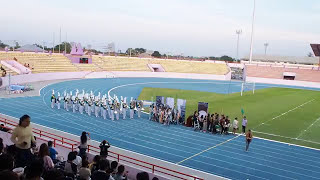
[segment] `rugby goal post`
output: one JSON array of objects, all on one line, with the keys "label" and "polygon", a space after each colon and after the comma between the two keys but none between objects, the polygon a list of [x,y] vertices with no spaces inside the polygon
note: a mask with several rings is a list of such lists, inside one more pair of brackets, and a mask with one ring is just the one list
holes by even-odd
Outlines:
[{"label": "rugby goal post", "polygon": [[243,93],[247,91],[252,91],[252,94],[256,93],[255,92],[255,82],[243,82],[241,85],[241,96],[243,96]]}]

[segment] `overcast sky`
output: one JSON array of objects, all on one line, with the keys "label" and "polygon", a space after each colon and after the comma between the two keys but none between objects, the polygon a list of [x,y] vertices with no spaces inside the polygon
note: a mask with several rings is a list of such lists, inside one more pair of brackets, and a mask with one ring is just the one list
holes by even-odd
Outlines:
[{"label": "overcast sky", "polygon": [[[200,56],[218,56],[225,55],[236,56],[236,43],[237,37],[235,31],[242,28],[243,33],[240,37],[240,56],[248,55],[250,46],[251,21],[253,6],[253,0],[112,0],[92,0],[88,1],[80,0],[1,0],[0,11],[0,40],[11,44],[15,40],[23,44],[44,42],[51,46],[54,32],[55,34],[55,43],[59,43],[59,28],[62,27],[62,41],[66,40],[66,31],[68,41],[81,42],[83,46],[91,45],[95,48],[101,48],[111,42],[115,42],[117,49],[124,50],[130,47],[141,47],[152,50],[158,50],[162,53],[167,53]],[[283,55],[306,56],[311,50],[309,43],[320,43],[320,0],[257,0],[254,40],[254,54],[264,54],[264,42],[269,42],[268,54]]]}]

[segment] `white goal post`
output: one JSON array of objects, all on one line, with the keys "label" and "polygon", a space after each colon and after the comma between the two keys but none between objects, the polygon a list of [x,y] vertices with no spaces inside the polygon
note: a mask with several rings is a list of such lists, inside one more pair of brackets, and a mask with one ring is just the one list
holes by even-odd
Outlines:
[{"label": "white goal post", "polygon": [[252,94],[256,93],[255,92],[255,82],[243,82],[241,85],[241,96],[243,96],[243,93],[247,91],[252,91]]}]

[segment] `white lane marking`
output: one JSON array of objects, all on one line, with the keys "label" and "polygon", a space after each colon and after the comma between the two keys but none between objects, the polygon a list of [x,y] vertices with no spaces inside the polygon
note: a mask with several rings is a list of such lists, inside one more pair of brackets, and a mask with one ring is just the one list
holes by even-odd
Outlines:
[{"label": "white lane marking", "polygon": [[[315,124],[320,120],[320,118],[319,118],[315,120],[312,124],[308,126],[308,128],[304,130],[298,135],[296,139],[299,139],[303,134],[304,136],[304,132],[305,133]],[[320,144],[320,143],[319,142],[319,144]]]}]

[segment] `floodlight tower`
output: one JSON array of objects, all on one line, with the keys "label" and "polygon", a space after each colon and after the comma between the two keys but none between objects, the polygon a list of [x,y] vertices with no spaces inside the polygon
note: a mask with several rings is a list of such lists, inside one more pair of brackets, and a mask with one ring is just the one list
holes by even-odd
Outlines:
[{"label": "floodlight tower", "polygon": [[237,38],[237,49],[236,60],[240,59],[239,58],[239,38],[242,33],[242,30],[240,29],[238,30],[236,30]]},{"label": "floodlight tower", "polygon": [[253,6],[253,11],[252,20],[252,24],[251,39],[250,52],[249,63],[252,63],[253,46],[253,42],[254,28],[255,14],[256,4],[256,0],[253,0],[254,5]]}]

